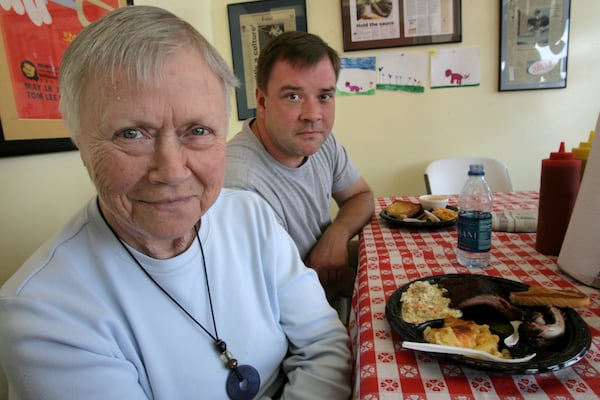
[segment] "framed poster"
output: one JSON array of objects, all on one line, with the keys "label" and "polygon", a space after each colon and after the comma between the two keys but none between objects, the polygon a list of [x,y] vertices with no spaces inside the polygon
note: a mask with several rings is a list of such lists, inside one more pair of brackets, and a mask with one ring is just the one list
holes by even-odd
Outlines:
[{"label": "framed poster", "polygon": [[75,149],[58,110],[59,97],[58,86],[58,77],[60,61],[68,45],[81,29],[110,10],[132,4],[134,0],[104,0],[100,2],[87,1],[69,2],[44,1],[32,2],[9,2],[7,7],[0,7],[0,94],[0,157],[13,156],[71,150]]},{"label": "framed poster", "polygon": [[500,7],[500,40],[499,91],[558,88],[565,88],[567,80],[567,71],[570,13],[570,0],[502,0]]},{"label": "framed poster", "polygon": [[418,45],[462,42],[461,11],[461,0],[341,0],[342,12],[343,44],[345,51]]},{"label": "framed poster", "polygon": [[255,93],[256,85],[255,81],[257,60],[261,50],[272,38],[285,31],[307,31],[306,9],[305,0],[267,0],[233,4],[228,4],[228,13],[234,72],[240,81],[240,85],[236,90],[236,101],[239,121],[255,116],[256,107],[255,100]]}]

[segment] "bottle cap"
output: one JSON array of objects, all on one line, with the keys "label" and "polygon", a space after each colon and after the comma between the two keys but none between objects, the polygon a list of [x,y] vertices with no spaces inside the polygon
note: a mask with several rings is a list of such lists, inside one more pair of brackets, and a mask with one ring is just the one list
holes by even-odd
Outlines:
[{"label": "bottle cap", "polygon": [[565,148],[564,141],[560,143],[559,151],[557,152],[551,152],[550,155],[550,159],[553,160],[569,160],[574,159],[574,156],[572,152],[565,152]]},{"label": "bottle cap", "polygon": [[469,170],[468,175],[471,176],[479,176],[484,175],[484,168],[483,164],[470,164],[469,166]]},{"label": "bottle cap", "polygon": [[575,158],[579,159],[583,159],[587,160],[589,153],[591,149],[592,143],[595,134],[594,130],[590,131],[589,138],[587,142],[580,142],[579,147],[576,147],[572,149]]}]

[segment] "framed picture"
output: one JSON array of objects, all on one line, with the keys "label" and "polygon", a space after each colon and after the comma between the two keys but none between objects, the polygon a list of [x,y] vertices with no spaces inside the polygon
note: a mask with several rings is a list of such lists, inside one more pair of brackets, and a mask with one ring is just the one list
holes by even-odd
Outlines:
[{"label": "framed picture", "polygon": [[25,10],[17,10],[14,4],[0,9],[0,94],[0,157],[15,156],[71,150],[75,149],[58,110],[59,97],[58,86],[58,77],[60,61],[68,45],[84,26],[97,19],[110,10],[132,4],[133,0],[104,0],[100,2],[59,2],[53,1],[25,2],[20,6]]},{"label": "framed picture", "polygon": [[228,12],[234,72],[240,81],[240,85],[236,90],[236,101],[239,121],[255,116],[256,107],[255,100],[255,73],[258,57],[261,50],[272,38],[285,31],[307,31],[306,9],[305,0],[267,0],[233,4],[228,4]]},{"label": "framed picture", "polygon": [[567,83],[567,71],[570,13],[570,0],[501,0],[500,19],[499,91],[506,91],[557,88],[565,88]]},{"label": "framed picture", "polygon": [[343,44],[345,51],[432,44],[462,42],[461,11],[461,0],[341,0],[342,12]]}]

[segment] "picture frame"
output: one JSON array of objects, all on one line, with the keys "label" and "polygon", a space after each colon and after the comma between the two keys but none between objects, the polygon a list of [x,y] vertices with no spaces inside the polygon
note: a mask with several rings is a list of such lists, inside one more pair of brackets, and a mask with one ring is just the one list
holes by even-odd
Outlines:
[{"label": "picture frame", "polygon": [[438,0],[428,1],[426,7],[421,4],[417,4],[419,0],[385,0],[381,1],[359,0],[341,0],[343,43],[344,51],[349,51],[395,47],[462,42],[462,35],[461,0]]},{"label": "picture frame", "polygon": [[567,82],[567,73],[569,38],[570,12],[570,0],[500,0],[500,18],[499,91],[507,91],[566,88]]},{"label": "picture frame", "polygon": [[[82,28],[111,9],[133,4],[133,0],[103,0],[101,4],[89,4],[77,3],[78,9],[73,9],[63,2],[40,2],[25,5],[25,12],[17,13],[10,5],[8,9],[0,9],[0,94],[0,143],[0,157],[7,157],[76,150],[58,110],[59,95],[58,90],[58,66],[63,53],[69,43]],[[51,22],[37,20],[46,13]]]},{"label": "picture frame", "polygon": [[240,85],[236,89],[236,100],[238,120],[243,120],[255,116],[256,109],[255,102],[255,92],[256,88],[255,77],[256,65],[260,51],[268,41],[280,33],[286,31],[307,31],[306,4],[305,0],[268,0],[243,3],[227,4],[234,72],[240,81]]}]

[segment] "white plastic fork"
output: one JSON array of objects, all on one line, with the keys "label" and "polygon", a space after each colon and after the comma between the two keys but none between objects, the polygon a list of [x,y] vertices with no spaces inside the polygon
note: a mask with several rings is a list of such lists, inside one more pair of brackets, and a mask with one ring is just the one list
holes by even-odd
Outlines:
[{"label": "white plastic fork", "polygon": [[507,347],[513,347],[518,343],[519,339],[519,326],[521,325],[522,321],[510,321],[511,326],[512,325],[513,329],[513,333],[505,338],[504,342]]},{"label": "white plastic fork", "polygon": [[505,363],[516,363],[527,362],[536,356],[536,353],[531,354],[524,357],[518,358],[507,359],[495,356],[487,352],[473,349],[450,346],[427,343],[404,341],[402,344],[403,347],[409,349],[423,351],[436,353],[451,354],[464,355],[475,358],[480,359]]}]

